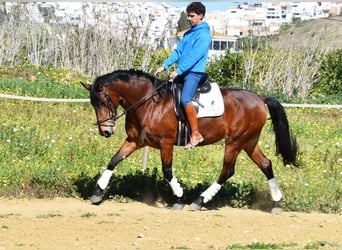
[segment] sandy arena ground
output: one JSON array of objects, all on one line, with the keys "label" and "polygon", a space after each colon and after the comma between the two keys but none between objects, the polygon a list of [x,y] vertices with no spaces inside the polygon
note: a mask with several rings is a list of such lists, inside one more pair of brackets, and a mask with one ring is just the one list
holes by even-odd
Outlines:
[{"label": "sandy arena ground", "polygon": [[161,205],[153,206],[133,201],[128,203],[124,203],[108,200],[99,206],[90,205],[89,201],[74,198],[36,199],[29,200],[0,198],[0,250],[16,249],[130,249],[224,249],[234,244],[245,246],[255,242],[269,244],[296,243],[297,245],[288,249],[301,249],[309,244],[320,242],[327,242],[324,248],[342,248],[342,215],[314,213],[309,214],[292,212],[284,212],[278,215],[256,210],[225,207],[217,209],[194,212],[188,211],[186,206],[183,211],[174,211]]}]

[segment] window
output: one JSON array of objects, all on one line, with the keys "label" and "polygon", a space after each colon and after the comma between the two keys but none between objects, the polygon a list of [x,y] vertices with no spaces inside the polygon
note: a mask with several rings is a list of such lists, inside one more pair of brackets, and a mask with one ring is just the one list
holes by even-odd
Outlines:
[{"label": "window", "polygon": [[227,41],[221,41],[221,50],[226,50],[227,48]]},{"label": "window", "polygon": [[213,41],[213,50],[219,50],[220,48],[220,42],[218,41]]},{"label": "window", "polygon": [[224,51],[229,48],[234,48],[235,42],[231,41],[227,41],[213,40],[211,46],[211,50]]}]

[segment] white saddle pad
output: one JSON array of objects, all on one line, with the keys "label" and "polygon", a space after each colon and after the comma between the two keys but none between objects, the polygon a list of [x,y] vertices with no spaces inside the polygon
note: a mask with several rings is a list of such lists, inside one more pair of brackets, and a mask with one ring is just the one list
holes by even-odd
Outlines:
[{"label": "white saddle pad", "polygon": [[211,117],[220,116],[223,114],[224,110],[224,104],[221,92],[219,87],[217,83],[211,83],[211,90],[207,93],[201,93],[199,97],[199,104],[195,102],[193,102],[195,106],[199,105],[199,109],[197,115],[198,118],[205,117]]}]

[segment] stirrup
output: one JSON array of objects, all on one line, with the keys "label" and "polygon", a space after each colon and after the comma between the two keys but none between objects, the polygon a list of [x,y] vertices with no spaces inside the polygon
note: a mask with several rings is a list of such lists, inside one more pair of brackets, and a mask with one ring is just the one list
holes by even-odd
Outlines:
[{"label": "stirrup", "polygon": [[186,146],[185,144],[184,149],[191,149],[198,145],[200,143],[204,141],[204,139],[202,135],[201,137],[198,141],[194,142],[193,141],[192,137],[191,136],[190,141]]}]

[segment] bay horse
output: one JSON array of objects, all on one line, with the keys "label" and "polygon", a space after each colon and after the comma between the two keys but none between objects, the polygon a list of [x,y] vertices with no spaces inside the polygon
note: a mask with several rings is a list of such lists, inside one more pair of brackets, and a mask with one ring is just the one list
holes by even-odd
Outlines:
[{"label": "bay horse", "polygon": [[[125,128],[127,136],[120,148],[111,159],[106,169],[98,180],[96,186],[90,199],[93,204],[100,204],[103,200],[103,195],[117,164],[140,148],[147,146],[160,150],[163,176],[169,184],[176,199],[173,209],[184,209],[184,191],[173,172],[172,168],[173,152],[177,135],[177,127],[178,121],[175,113],[173,96],[169,93],[163,97],[155,89],[156,83],[162,82],[150,74],[137,70],[118,70],[98,77],[93,84],[81,83],[90,93],[90,99],[95,111],[99,133],[105,137],[109,137],[115,133],[115,123],[121,116],[125,115]],[[225,182],[234,175],[235,163],[238,155],[242,149],[261,170],[268,180],[274,205],[280,209],[279,203],[282,195],[274,175],[271,162],[263,153],[258,145],[259,136],[267,118],[266,104],[268,108],[272,122],[275,135],[276,153],[282,155],[283,163],[297,165],[297,145],[296,138],[291,134],[286,114],[282,105],[274,97],[263,97],[253,92],[241,89],[227,88],[220,88],[224,102],[224,113],[217,117],[203,117],[198,120],[200,132],[205,140],[198,145],[203,146],[215,143],[223,139],[225,144],[222,170],[217,180],[209,187],[189,206],[189,210],[199,210],[215,196]],[[118,116],[117,110],[120,105],[125,111]]]}]

